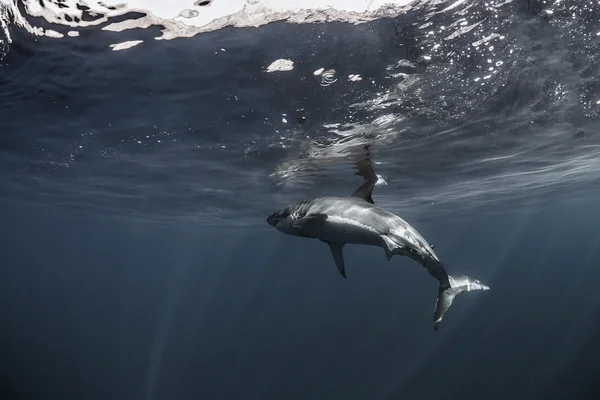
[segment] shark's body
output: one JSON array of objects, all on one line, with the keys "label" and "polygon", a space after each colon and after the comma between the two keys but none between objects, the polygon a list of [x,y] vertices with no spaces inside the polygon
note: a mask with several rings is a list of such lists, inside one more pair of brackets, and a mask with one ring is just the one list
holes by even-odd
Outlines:
[{"label": "shark's body", "polygon": [[[284,233],[297,236],[316,238],[329,244],[334,254],[341,251],[341,247],[347,244],[361,244],[382,247],[388,259],[395,255],[408,256],[423,264],[433,276],[444,284],[448,284],[448,278],[442,264],[433,249],[421,235],[416,230],[400,217],[360,198],[354,197],[322,197],[307,201],[303,201],[289,205],[290,218],[282,220],[276,227]],[[344,263],[338,265],[341,274],[345,276]]]},{"label": "shark's body", "polygon": [[482,284],[478,281],[464,276],[448,276],[443,264],[435,253],[432,246],[413,227],[400,217],[375,205],[372,199],[371,194],[377,178],[370,166],[362,164],[363,169],[368,174],[364,177],[368,180],[349,197],[322,197],[307,201],[301,201],[290,205],[272,214],[267,218],[267,222],[285,234],[321,240],[329,245],[337,267],[342,276],[346,277],[343,248],[347,244],[358,244],[382,247],[388,260],[394,255],[406,256],[420,263],[440,283],[437,302],[434,313],[434,328],[436,332],[444,314],[450,306],[455,296],[464,291],[479,290],[489,290],[488,286]]}]

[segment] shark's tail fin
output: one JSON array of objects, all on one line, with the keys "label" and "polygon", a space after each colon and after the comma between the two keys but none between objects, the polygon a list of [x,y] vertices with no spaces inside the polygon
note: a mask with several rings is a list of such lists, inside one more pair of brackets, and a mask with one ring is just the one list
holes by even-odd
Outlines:
[{"label": "shark's tail fin", "polygon": [[486,285],[475,279],[470,278],[466,276],[460,275],[448,276],[450,285],[444,288],[440,285],[436,305],[434,311],[434,321],[433,326],[436,333],[440,324],[446,312],[450,307],[455,297],[461,293],[478,290],[489,290],[490,288]]}]

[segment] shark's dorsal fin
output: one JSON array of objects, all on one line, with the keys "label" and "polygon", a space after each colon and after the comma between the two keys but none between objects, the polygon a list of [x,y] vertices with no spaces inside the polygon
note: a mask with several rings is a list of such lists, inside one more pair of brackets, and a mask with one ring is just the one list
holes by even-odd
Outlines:
[{"label": "shark's dorsal fin", "polygon": [[353,192],[351,196],[354,197],[360,198],[372,204],[374,204],[374,202],[372,198],[372,191],[375,185],[375,182],[369,182],[369,181],[364,183],[354,192]]},{"label": "shark's dorsal fin", "polygon": [[377,182],[378,178],[373,169],[370,160],[366,159],[357,162],[358,171],[358,175],[362,176],[366,181],[358,188],[350,196],[360,198],[372,204],[374,204],[372,197],[372,192]]},{"label": "shark's dorsal fin", "polygon": [[343,254],[343,249],[344,245],[342,244],[333,243],[329,242],[325,242],[328,244],[339,272],[345,278],[346,278],[345,271],[344,259]]}]

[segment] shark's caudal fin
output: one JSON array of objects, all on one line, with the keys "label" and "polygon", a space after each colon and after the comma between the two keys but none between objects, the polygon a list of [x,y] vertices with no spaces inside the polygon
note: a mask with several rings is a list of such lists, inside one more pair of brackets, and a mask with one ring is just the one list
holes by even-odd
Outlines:
[{"label": "shark's caudal fin", "polygon": [[440,324],[446,312],[450,307],[455,297],[461,293],[478,290],[486,291],[490,289],[488,286],[475,279],[470,278],[462,275],[456,275],[454,276],[448,275],[450,286],[446,288],[440,287],[434,312],[434,319],[433,326],[436,333]]}]

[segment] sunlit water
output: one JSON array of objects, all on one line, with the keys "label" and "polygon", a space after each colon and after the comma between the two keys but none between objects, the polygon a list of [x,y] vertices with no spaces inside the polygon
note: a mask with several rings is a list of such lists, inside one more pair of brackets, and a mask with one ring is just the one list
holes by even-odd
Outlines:
[{"label": "sunlit water", "polygon": [[[600,177],[600,5],[592,1],[494,1],[418,2],[406,13],[357,25],[341,22],[298,24],[277,22],[256,27],[223,28],[186,38],[158,41],[160,26],[114,32],[86,26],[70,37],[71,28],[28,17],[37,25],[65,34],[62,38],[36,36],[8,22],[0,48],[0,194],[4,210],[2,264],[11,276],[3,284],[7,343],[13,343],[4,385],[26,394],[21,378],[27,372],[40,379],[40,390],[90,398],[269,398],[388,398],[567,398],[577,392],[584,399],[598,365],[590,345],[599,330],[598,268],[600,263],[597,200]],[[379,250],[348,249],[348,282],[340,282],[327,249],[311,242],[278,236],[264,221],[271,212],[288,203],[321,195],[348,195],[362,182],[354,168],[354,161],[369,157],[382,180],[373,193],[375,201],[415,224],[453,272],[474,275],[493,286],[489,294],[458,300],[439,335],[433,336],[430,322],[436,286],[421,268],[402,259],[403,268],[392,267]],[[80,369],[77,383],[65,390],[69,368]],[[88,346],[105,346],[105,339],[119,344],[103,353]],[[114,44],[138,40],[135,46],[114,52]],[[275,60],[291,60],[280,71],[269,70]],[[570,376],[567,390],[552,384]],[[168,225],[169,231],[155,231],[157,222]],[[40,327],[58,326],[40,336]],[[87,373],[84,366],[99,363]]]},{"label": "sunlit water", "polygon": [[[573,192],[597,184],[599,152],[596,127],[600,109],[600,87],[597,79],[600,39],[599,8],[590,2],[562,2],[550,6],[542,2],[468,2],[442,12],[446,4],[423,6],[398,17],[357,25],[339,23],[302,25],[277,23],[255,28],[226,29],[172,41],[152,41],[156,28],[118,34],[91,28],[78,37],[58,39],[31,36],[16,29],[2,63],[2,186],[5,198],[96,213],[152,219],[181,218],[231,223],[263,224],[263,215],[275,205],[323,193],[347,193],[361,182],[351,171],[352,158],[366,145],[388,185],[377,190],[380,203],[399,211],[415,209],[436,212],[493,203],[529,204],[559,192]],[[134,48],[111,53],[108,44],[139,37],[147,40]],[[293,70],[266,73],[266,68],[278,58],[294,61]],[[335,82],[323,85],[324,76],[313,73],[320,69],[334,70]],[[361,81],[347,78],[359,73]]]}]

